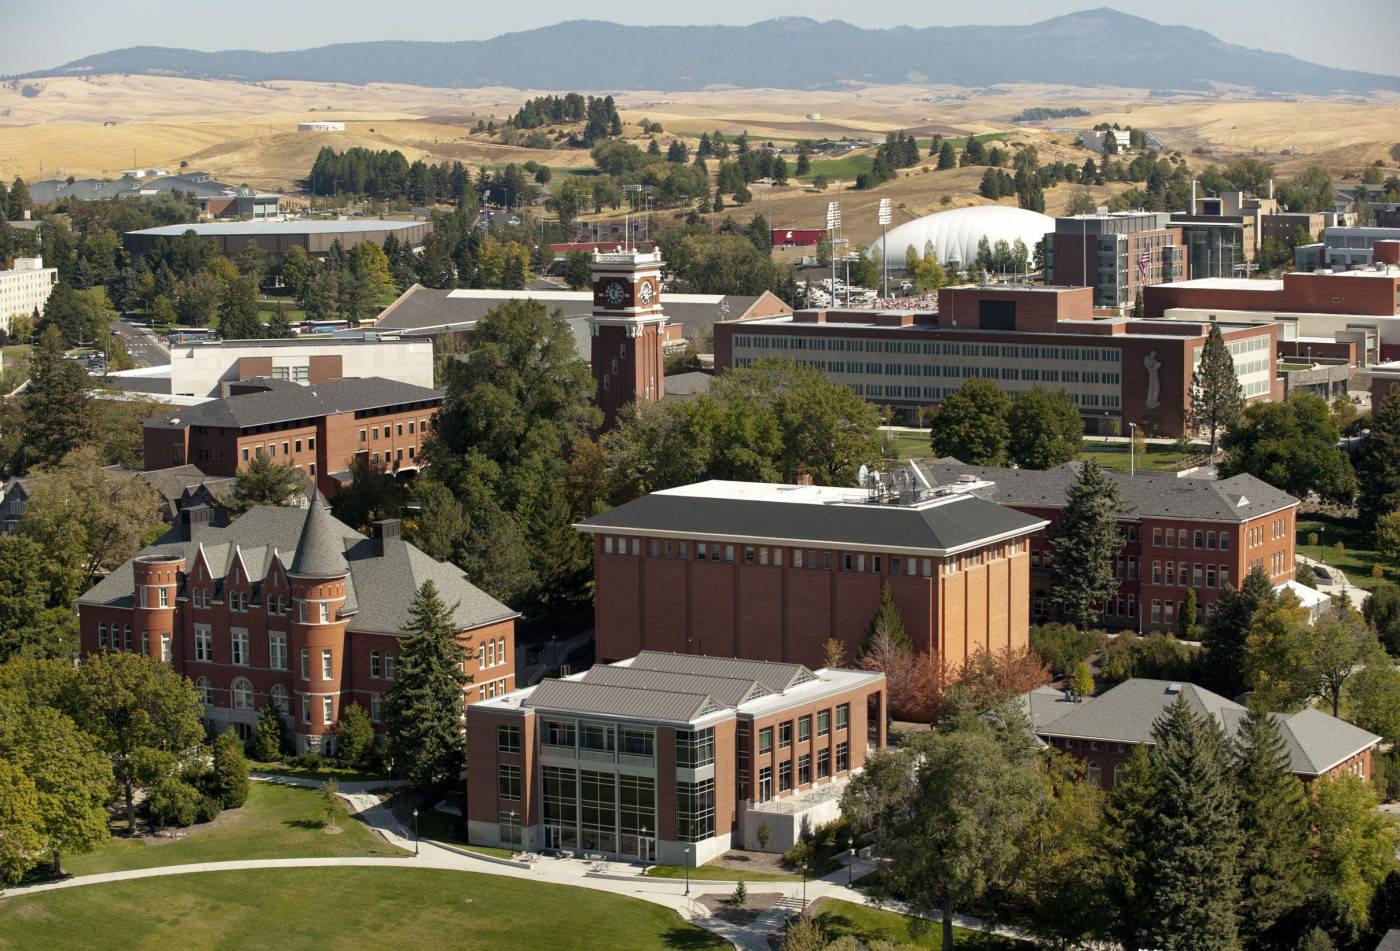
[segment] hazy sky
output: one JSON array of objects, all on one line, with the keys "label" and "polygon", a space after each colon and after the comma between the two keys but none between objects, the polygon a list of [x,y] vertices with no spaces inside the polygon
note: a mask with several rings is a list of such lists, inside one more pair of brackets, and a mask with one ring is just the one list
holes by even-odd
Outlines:
[{"label": "hazy sky", "polygon": [[[479,39],[581,17],[642,24],[740,23],[786,15],[851,20],[858,10],[864,27],[954,25],[977,23],[1027,23],[1094,6],[1097,0],[1003,0],[993,5],[938,0],[867,0],[854,6],[847,0],[774,0],[761,4],[737,0],[711,0],[704,4],[674,4],[659,0],[617,0],[585,7],[569,0],[531,0],[510,5],[472,0],[244,0],[231,4],[225,0],[85,0],[0,0],[0,65],[0,75],[59,65],[96,52],[141,44],[214,50],[240,48],[282,50],[373,39],[434,40]],[[1114,0],[1114,8],[1161,22],[1205,29],[1227,42],[1291,54],[1321,64],[1400,75],[1400,1],[1358,0],[1334,8],[1314,0]],[[494,15],[509,11],[510,20]]]}]

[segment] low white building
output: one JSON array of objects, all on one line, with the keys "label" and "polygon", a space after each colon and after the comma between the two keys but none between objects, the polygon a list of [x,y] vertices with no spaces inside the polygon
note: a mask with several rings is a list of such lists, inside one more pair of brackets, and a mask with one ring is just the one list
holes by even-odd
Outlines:
[{"label": "low white building", "polygon": [[434,373],[432,338],[387,339],[369,331],[344,336],[278,339],[200,341],[172,346],[169,367],[139,369],[108,374],[107,381],[123,389],[179,397],[216,398],[228,395],[240,380],[271,378],[309,385],[334,379],[376,377],[432,388]]},{"label": "low white building", "polygon": [[338,121],[312,121],[298,123],[298,132],[341,132],[345,131],[345,123]]},{"label": "low white building", "polygon": [[0,335],[8,337],[12,318],[16,316],[40,316],[57,280],[57,268],[44,268],[42,258],[16,258],[12,270],[0,271]]}]

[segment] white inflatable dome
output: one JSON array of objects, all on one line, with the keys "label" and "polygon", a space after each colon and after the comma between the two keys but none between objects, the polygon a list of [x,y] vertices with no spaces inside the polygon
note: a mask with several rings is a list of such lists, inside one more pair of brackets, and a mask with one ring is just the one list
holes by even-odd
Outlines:
[{"label": "white inflatable dome", "polygon": [[[946,266],[953,261],[964,268],[975,259],[979,240],[985,236],[993,246],[999,240],[1005,240],[1010,246],[1018,237],[1024,242],[1029,254],[1048,232],[1054,231],[1054,219],[1044,214],[1020,208],[996,205],[957,208],[928,215],[900,225],[888,231],[886,238],[886,263],[892,267],[905,267],[906,251],[911,244],[921,256],[928,241],[933,243],[939,263]],[[878,238],[866,251],[872,259],[882,246]]]}]

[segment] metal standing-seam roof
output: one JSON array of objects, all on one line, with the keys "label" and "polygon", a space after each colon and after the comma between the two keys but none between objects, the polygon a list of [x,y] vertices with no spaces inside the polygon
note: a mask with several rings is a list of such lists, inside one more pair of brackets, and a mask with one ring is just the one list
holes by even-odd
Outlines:
[{"label": "metal standing-seam roof", "polygon": [[618,716],[677,723],[688,723],[707,713],[719,710],[720,706],[709,695],[644,689],[576,680],[547,679],[536,686],[521,705],[527,707]]},{"label": "metal standing-seam roof", "polygon": [[661,671],[709,677],[750,680],[758,682],[771,692],[780,693],[798,684],[817,679],[813,671],[800,664],[643,650],[625,665],[633,669]]},{"label": "metal standing-seam roof", "polygon": [[756,680],[743,678],[731,678],[645,669],[602,663],[591,668],[581,676],[582,682],[674,693],[685,693],[709,696],[719,704],[733,708],[746,701],[772,692]]},{"label": "metal standing-seam roof", "polygon": [[178,430],[194,425],[239,429],[397,405],[443,399],[442,391],[379,377],[365,377],[334,380],[307,386],[292,384],[285,386],[274,385],[268,390],[216,399],[149,418],[143,422],[144,428]]}]

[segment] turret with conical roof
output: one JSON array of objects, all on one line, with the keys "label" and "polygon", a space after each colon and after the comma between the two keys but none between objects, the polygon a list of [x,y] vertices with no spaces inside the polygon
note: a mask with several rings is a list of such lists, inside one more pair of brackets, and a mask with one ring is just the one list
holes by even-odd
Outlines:
[{"label": "turret with conical roof", "polygon": [[317,490],[310,504],[288,574],[295,577],[325,579],[343,577],[349,574],[349,567],[344,555],[344,541],[323,495]]}]

